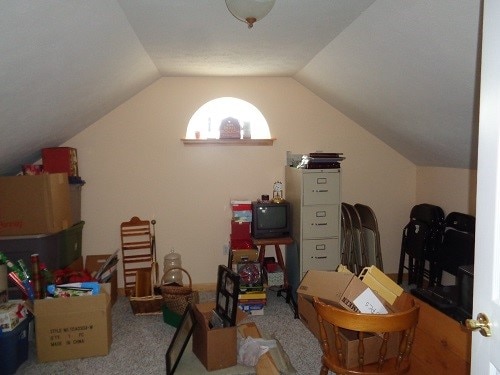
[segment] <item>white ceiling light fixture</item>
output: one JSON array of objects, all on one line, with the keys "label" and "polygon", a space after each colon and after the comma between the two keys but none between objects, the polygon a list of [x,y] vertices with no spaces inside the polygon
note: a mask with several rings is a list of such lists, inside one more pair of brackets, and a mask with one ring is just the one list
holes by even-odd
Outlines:
[{"label": "white ceiling light fixture", "polygon": [[228,9],[234,17],[248,24],[248,28],[252,28],[254,23],[259,20],[266,16],[271,10],[275,4],[275,0],[225,0]]}]

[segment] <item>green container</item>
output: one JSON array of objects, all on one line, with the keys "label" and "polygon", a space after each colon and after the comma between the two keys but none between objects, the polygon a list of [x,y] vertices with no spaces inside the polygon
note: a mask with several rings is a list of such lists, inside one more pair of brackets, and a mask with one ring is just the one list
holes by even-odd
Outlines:
[{"label": "green container", "polygon": [[82,253],[82,232],[85,222],[81,220],[80,222],[63,231],[59,232],[60,250],[59,256],[59,260],[60,268],[64,268],[80,257]]},{"label": "green container", "polygon": [[176,313],[168,309],[166,305],[162,305],[163,318],[164,322],[176,328],[180,325],[182,317]]}]

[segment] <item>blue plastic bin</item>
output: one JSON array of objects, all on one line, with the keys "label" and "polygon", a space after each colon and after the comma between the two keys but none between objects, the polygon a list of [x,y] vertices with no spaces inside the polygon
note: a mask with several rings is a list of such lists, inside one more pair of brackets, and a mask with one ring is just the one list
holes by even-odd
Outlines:
[{"label": "blue plastic bin", "polygon": [[0,375],[10,375],[15,374],[20,365],[28,359],[28,334],[29,324],[32,318],[28,315],[13,331],[4,332],[0,332]]}]

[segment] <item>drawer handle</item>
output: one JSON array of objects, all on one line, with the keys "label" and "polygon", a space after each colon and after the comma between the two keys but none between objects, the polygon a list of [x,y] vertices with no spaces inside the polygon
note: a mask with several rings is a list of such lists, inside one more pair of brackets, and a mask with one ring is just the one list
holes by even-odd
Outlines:
[{"label": "drawer handle", "polygon": [[311,191],[314,193],[326,193],[330,190],[326,189],[315,189]]},{"label": "drawer handle", "polygon": [[328,223],[312,223],[313,226],[324,226],[328,225]]},{"label": "drawer handle", "polygon": [[315,259],[327,259],[327,256],[314,256],[316,257],[312,257]]}]

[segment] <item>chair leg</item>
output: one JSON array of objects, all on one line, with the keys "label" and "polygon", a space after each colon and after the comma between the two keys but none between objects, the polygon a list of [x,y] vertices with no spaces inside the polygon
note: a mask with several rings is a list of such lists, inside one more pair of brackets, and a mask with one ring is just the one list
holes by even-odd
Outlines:
[{"label": "chair leg", "polygon": [[397,284],[401,285],[402,283],[404,267],[405,261],[406,253],[403,247],[402,247],[400,255],[400,258],[398,271]]}]

